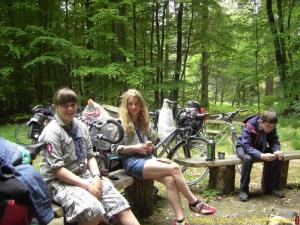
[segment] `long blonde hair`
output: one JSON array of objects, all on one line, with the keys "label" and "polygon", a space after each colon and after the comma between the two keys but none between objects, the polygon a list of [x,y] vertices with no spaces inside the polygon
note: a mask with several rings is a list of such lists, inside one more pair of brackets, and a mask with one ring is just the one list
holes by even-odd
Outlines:
[{"label": "long blonde hair", "polygon": [[138,115],[138,129],[139,127],[144,135],[148,132],[150,122],[149,121],[149,113],[147,105],[143,97],[140,93],[140,92],[134,89],[130,89],[128,90],[122,94],[121,99],[121,103],[119,113],[119,118],[121,119],[123,127],[124,127],[125,133],[131,134],[131,135],[135,133],[135,126],[129,114],[127,106],[129,97],[136,97],[138,100],[141,106],[141,110]]}]

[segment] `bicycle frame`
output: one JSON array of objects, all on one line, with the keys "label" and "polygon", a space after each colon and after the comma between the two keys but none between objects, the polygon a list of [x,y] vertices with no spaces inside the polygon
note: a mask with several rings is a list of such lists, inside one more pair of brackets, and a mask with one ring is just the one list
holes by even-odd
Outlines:
[{"label": "bicycle frame", "polygon": [[221,120],[225,122],[225,126],[219,134],[218,134],[214,137],[216,144],[219,144],[224,138],[226,135],[228,129],[229,131],[230,139],[230,143],[232,147],[233,152],[236,154],[236,147],[235,147],[237,139],[237,135],[235,127],[233,123],[233,118],[239,113],[247,111],[248,110],[243,110],[239,109],[234,112],[224,113],[219,114],[218,118],[215,120]]},{"label": "bicycle frame", "polygon": [[[157,157],[162,157],[167,152],[167,156],[172,155],[177,148],[177,146],[181,145],[183,141],[187,145],[189,144],[191,140],[200,140],[206,142],[207,142],[207,140],[203,138],[196,135],[188,135],[189,133],[190,128],[188,127],[186,128],[176,128],[166,137],[157,144],[154,146],[154,150],[155,154]],[[188,149],[184,149],[185,153],[184,151],[185,156],[190,157],[191,157],[191,155]],[[157,155],[157,149],[162,146],[163,146],[163,148],[161,152]],[[173,143],[176,142],[176,145],[169,149],[172,143]]]},{"label": "bicycle frame", "polygon": [[[154,146],[154,152],[155,156],[160,157],[162,157],[166,152],[167,154],[169,153],[168,150],[171,144],[175,141],[177,137],[180,133],[182,129],[178,128],[175,128],[170,134]],[[157,152],[158,148],[162,147],[160,146],[163,146],[163,150],[158,155]]]}]

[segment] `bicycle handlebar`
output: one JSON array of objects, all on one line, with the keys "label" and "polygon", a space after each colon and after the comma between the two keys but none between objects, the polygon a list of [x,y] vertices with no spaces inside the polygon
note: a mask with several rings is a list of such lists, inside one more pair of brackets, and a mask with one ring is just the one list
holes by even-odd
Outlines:
[{"label": "bicycle handlebar", "polygon": [[117,121],[112,119],[108,119],[107,121],[103,123],[103,121],[93,121],[90,125],[90,126],[94,127],[98,130],[100,130],[104,127],[109,124],[112,124],[116,126],[118,130],[118,134],[119,134],[117,139],[115,140],[109,138],[103,135],[104,134],[97,135],[97,138],[100,138],[98,139],[103,140],[112,144],[116,144],[120,142],[123,139],[124,135],[124,130],[121,124]]},{"label": "bicycle handlebar", "polygon": [[218,117],[214,120],[220,120],[231,121],[237,114],[248,111],[247,109],[237,109],[236,111],[232,112],[222,113],[210,115],[210,117]]}]

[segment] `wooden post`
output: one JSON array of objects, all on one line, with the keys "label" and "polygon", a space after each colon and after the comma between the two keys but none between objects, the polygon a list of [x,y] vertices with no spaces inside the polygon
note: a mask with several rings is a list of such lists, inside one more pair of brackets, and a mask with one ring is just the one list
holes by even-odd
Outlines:
[{"label": "wooden post", "polygon": [[282,166],[281,170],[281,173],[280,188],[286,188],[287,184],[288,172],[289,164],[289,160],[285,161],[284,160]]},{"label": "wooden post", "polygon": [[235,167],[234,165],[230,165],[228,166],[210,167],[209,170],[209,188],[212,188],[217,190],[221,193],[219,194],[229,194],[234,191],[235,187]]},{"label": "wooden post", "polygon": [[153,197],[153,193],[154,181],[152,180],[138,180],[136,178],[134,184],[126,188],[125,191],[126,198],[128,201],[135,215],[139,217],[147,217],[153,214],[153,201],[154,203]]},{"label": "wooden post", "polygon": [[[265,165],[264,165],[262,178],[261,181],[262,190],[266,193],[270,191],[271,187],[272,188],[274,187],[270,186],[271,182],[270,177],[273,177],[270,175],[274,174],[275,166],[273,170],[272,167],[267,169]],[[277,172],[279,172],[281,173],[277,175],[280,176],[279,184],[279,188],[285,188],[287,184],[288,169],[289,165],[289,160],[285,160],[287,161],[281,161],[280,164],[281,170]],[[263,162],[266,164],[269,162]],[[276,162],[279,163],[279,162],[280,161]]]}]

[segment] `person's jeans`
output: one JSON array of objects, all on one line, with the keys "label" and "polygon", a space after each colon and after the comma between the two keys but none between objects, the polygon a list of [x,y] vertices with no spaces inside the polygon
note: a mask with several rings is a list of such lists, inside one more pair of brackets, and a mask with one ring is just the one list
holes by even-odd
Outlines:
[{"label": "person's jeans", "polygon": [[[276,160],[275,161],[265,162],[264,161],[263,174],[261,181],[262,184],[262,188],[265,193],[269,192],[274,189],[279,189],[281,176],[282,161]],[[237,155],[242,161],[241,175],[240,184],[240,190],[242,191],[249,192],[249,190],[250,176],[254,159],[250,155],[245,153],[243,148],[241,147],[236,148]]]}]

